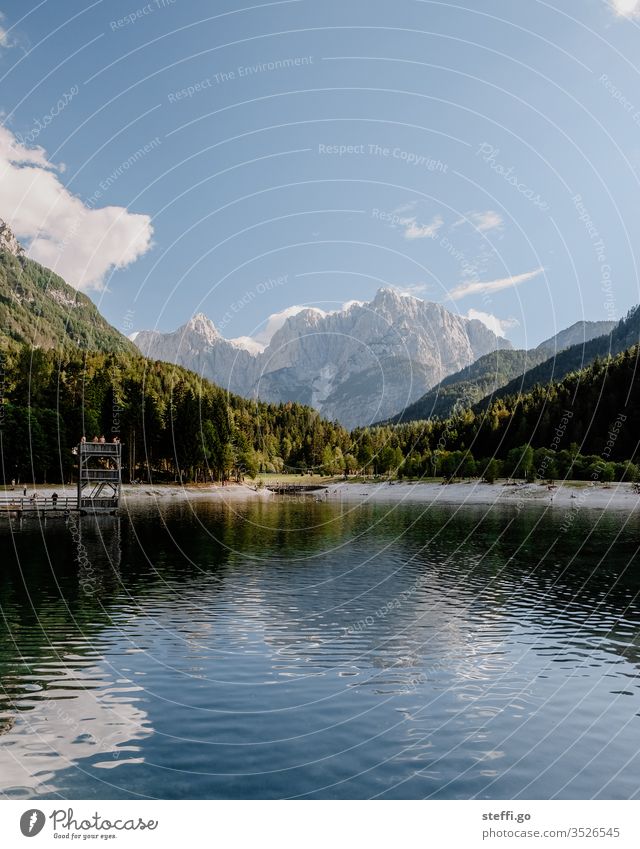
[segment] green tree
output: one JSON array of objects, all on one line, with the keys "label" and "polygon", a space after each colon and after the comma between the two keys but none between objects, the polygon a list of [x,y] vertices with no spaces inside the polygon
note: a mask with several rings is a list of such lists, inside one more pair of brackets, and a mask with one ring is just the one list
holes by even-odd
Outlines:
[{"label": "green tree", "polygon": [[461,469],[461,473],[464,477],[471,478],[476,476],[477,470],[477,465],[475,460],[473,456],[470,452],[466,452],[462,464]]},{"label": "green tree", "polygon": [[345,477],[356,472],[358,467],[358,461],[355,455],[349,452],[344,455],[344,471]]},{"label": "green tree", "polygon": [[511,449],[508,453],[506,463],[506,473],[512,477],[530,478],[533,472],[534,458],[534,453],[531,445],[527,444]]},{"label": "green tree", "polygon": [[500,473],[500,462],[495,458],[491,458],[486,463],[483,474],[483,479],[488,483],[493,484],[497,479]]}]

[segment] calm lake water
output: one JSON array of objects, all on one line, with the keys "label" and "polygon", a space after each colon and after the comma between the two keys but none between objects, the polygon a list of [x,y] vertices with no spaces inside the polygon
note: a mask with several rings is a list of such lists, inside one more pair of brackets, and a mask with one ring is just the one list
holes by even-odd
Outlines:
[{"label": "calm lake water", "polygon": [[637,556],[640,517],[582,510],[568,523],[565,513],[392,505],[359,506],[316,503],[239,504],[229,507],[203,502],[141,507],[119,518],[47,520],[46,530],[33,518],[12,529],[2,520],[0,586],[0,792],[9,798],[426,798],[638,798],[640,794],[640,579]]}]

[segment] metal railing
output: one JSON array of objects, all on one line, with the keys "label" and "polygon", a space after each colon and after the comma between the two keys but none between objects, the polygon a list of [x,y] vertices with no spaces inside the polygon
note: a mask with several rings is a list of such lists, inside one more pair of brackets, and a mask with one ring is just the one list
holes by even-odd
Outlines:
[{"label": "metal railing", "polygon": [[82,468],[80,475],[82,480],[97,480],[118,481],[120,478],[120,471],[117,469],[92,469]]},{"label": "metal railing", "polygon": [[77,497],[60,497],[56,499],[49,497],[40,497],[36,498],[28,497],[4,498],[0,497],[0,515],[28,513],[60,513],[79,510],[104,509],[113,510],[117,509],[119,502],[118,497],[82,497],[79,504]]},{"label": "metal railing", "polygon": [[0,511],[5,512],[22,511],[48,511],[57,510],[61,511],[73,509],[77,509],[77,497],[59,497],[56,499],[49,497],[13,497],[11,498],[0,498]]},{"label": "metal railing", "polygon": [[81,454],[119,454],[121,447],[121,443],[98,443],[88,442],[86,443],[81,443],[78,447]]}]

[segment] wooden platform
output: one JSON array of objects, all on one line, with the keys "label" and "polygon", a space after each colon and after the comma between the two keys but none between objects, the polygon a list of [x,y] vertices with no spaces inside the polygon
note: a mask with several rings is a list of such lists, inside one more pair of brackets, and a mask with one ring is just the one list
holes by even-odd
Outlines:
[{"label": "wooden platform", "polygon": [[12,514],[17,515],[47,513],[56,513],[61,515],[78,509],[77,500],[75,497],[59,497],[56,501],[50,497],[40,497],[33,499],[30,497],[8,497],[5,495],[0,497],[0,515]]},{"label": "wooden platform", "polygon": [[77,507],[82,515],[101,513],[114,513],[118,508],[121,490],[122,456],[122,445],[118,442],[107,443],[103,442],[83,442],[77,446],[76,451],[78,459],[77,472],[78,476],[77,491]]}]

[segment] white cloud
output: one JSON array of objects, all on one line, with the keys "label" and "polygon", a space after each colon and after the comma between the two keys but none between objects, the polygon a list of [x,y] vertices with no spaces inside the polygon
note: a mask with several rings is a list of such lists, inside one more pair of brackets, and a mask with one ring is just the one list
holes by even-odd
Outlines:
[{"label": "white cloud", "polygon": [[415,218],[411,218],[403,219],[400,223],[405,227],[404,236],[408,240],[428,238],[434,238],[444,223],[440,216],[435,216],[430,223],[425,225],[419,224]]},{"label": "white cloud", "polygon": [[535,278],[542,274],[544,270],[542,267],[529,272],[492,281],[463,283],[451,291],[450,297],[457,300],[472,294],[482,294],[496,292],[501,290],[515,287],[522,283]]},{"label": "white cloud", "polygon": [[0,10],[0,49],[4,48],[5,49],[11,48],[16,46],[18,42],[10,33],[11,27],[8,31],[4,24],[5,16]]},{"label": "white cloud", "polygon": [[331,311],[325,311],[317,307],[294,305],[276,313],[269,315],[262,329],[256,332],[251,336],[242,336],[230,339],[229,341],[255,355],[263,351],[269,344],[273,336],[285,323],[287,319],[307,310],[315,313],[322,317],[335,313],[346,312],[354,306],[362,306],[365,302],[353,299],[344,303],[339,309]]},{"label": "white cloud", "polygon": [[443,225],[443,218],[439,215],[435,215],[428,224],[422,224],[417,220],[421,209],[427,210],[427,205],[421,201],[411,201],[396,208],[391,213],[384,213],[379,216],[381,220],[387,221],[392,229],[402,228],[406,239],[434,238]]},{"label": "white cloud", "polygon": [[615,11],[619,16],[630,17],[640,17],[640,0],[611,0],[611,5]]},{"label": "white cloud", "polygon": [[505,319],[501,319],[492,314],[473,309],[469,309],[466,317],[471,320],[479,320],[498,336],[503,338],[506,337],[506,331],[511,328],[519,325],[518,320],[513,318]]},{"label": "white cloud", "polygon": [[269,316],[263,329],[253,334],[252,340],[257,343],[265,347],[269,344],[273,336],[284,324],[287,319],[305,310],[310,310],[316,312],[321,316],[327,315],[324,311],[314,307],[303,306],[299,305],[294,305]]},{"label": "white cloud", "polygon": [[405,297],[417,297],[420,295],[425,293],[429,288],[428,284],[424,283],[418,283],[416,284],[409,284],[404,286],[396,285],[392,287],[399,294]]},{"label": "white cloud", "polygon": [[0,127],[0,180],[3,188],[0,203],[0,216],[7,221],[18,238],[24,242],[29,256],[57,272],[72,285],[82,289],[102,289],[106,275],[114,269],[126,267],[148,251],[152,243],[153,229],[149,215],[130,213],[125,207],[115,206],[93,208],[71,193],[60,180],[61,168],[51,164],[43,147],[29,148],[21,144],[6,127]]},{"label": "white cloud", "polygon": [[0,48],[4,47],[5,48],[10,46],[9,36],[7,31],[3,25],[4,18],[4,14],[0,11]]},{"label": "white cloud", "polygon": [[247,351],[254,356],[263,352],[265,346],[249,336],[241,336],[229,340],[232,344]]},{"label": "white cloud", "polygon": [[492,230],[502,230],[504,222],[500,214],[493,210],[488,210],[484,211],[470,212],[457,221],[454,226],[455,227],[468,223],[481,233],[488,232]]}]

